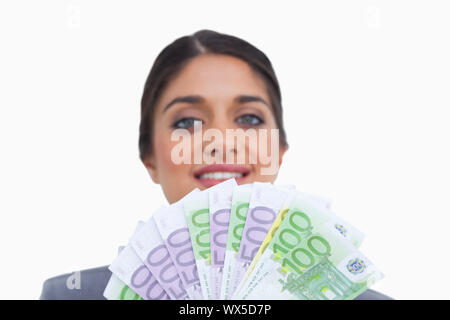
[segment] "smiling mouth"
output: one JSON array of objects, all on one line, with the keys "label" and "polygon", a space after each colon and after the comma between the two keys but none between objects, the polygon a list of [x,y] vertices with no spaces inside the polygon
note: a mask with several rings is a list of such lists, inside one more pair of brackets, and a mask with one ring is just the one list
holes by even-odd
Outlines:
[{"label": "smiling mouth", "polygon": [[218,180],[236,178],[240,178],[245,177],[248,173],[228,172],[212,172],[208,173],[202,174],[196,177],[199,179],[214,179]]},{"label": "smiling mouth", "polygon": [[194,172],[194,177],[203,185],[208,187],[226,180],[234,178],[238,183],[243,181],[250,173],[250,169],[248,167],[239,165],[219,164],[214,164],[212,165],[206,166]]}]

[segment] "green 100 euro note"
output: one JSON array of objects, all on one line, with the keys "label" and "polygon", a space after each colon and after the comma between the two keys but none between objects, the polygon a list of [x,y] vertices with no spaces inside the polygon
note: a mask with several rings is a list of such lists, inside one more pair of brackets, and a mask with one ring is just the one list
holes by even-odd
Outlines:
[{"label": "green 100 euro note", "polygon": [[242,238],[242,232],[244,228],[246,220],[252,189],[252,184],[247,184],[238,186],[233,190],[232,201],[232,205],[230,214],[227,239],[224,264],[223,270],[220,299],[227,300],[237,287],[232,282],[232,277],[237,264],[237,256]]},{"label": "green 100 euro note", "polygon": [[248,270],[237,292],[238,297],[245,298],[249,291],[266,277],[268,273],[272,271],[277,262],[271,258],[285,254],[301,242],[303,238],[309,235],[313,229],[323,225],[327,228],[329,232],[345,239],[357,247],[360,245],[363,239],[363,234],[355,228],[331,212],[327,206],[308,195],[296,191],[294,199],[290,201],[287,207],[283,209],[263,242],[257,255]]},{"label": "green 100 euro note", "polygon": [[210,237],[209,198],[207,190],[188,194],[183,200],[183,206],[187,224],[189,229],[193,251],[197,268],[203,298],[207,300],[212,299],[211,278],[211,260]]},{"label": "green 100 euro note", "polygon": [[[348,232],[344,227],[330,223],[335,218],[325,211],[298,197],[286,216],[253,271],[257,273],[241,291],[232,298],[239,299],[299,299],[303,300],[314,299],[324,300],[341,299],[353,299],[364,291],[375,282],[383,277],[382,273],[356,248],[348,238]],[[353,237],[358,237],[356,231]]]}]

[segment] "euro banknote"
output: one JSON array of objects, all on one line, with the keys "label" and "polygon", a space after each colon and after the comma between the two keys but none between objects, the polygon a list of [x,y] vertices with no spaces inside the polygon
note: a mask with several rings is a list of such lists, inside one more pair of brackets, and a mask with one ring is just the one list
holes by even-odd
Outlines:
[{"label": "euro banknote", "polygon": [[[352,299],[360,294],[376,281],[382,278],[382,273],[349,240],[353,236],[341,225],[327,223],[335,217],[324,210],[319,210],[304,200],[299,202],[297,197],[296,206],[291,210],[289,210],[270,243],[252,272],[246,283],[233,298],[238,299],[252,299],[256,297],[260,299]],[[355,233],[353,237],[359,237]]]},{"label": "euro banknote", "polygon": [[[104,297],[109,300],[143,300],[143,298],[141,297],[127,285],[122,281],[115,275],[111,274],[110,280],[108,282],[103,294]],[[133,234],[137,232],[144,223],[143,221],[139,221],[137,226]],[[119,246],[118,251],[118,255],[123,250],[125,246]]]},{"label": "euro banknote", "polygon": [[277,256],[278,258],[300,243],[301,240],[315,228],[324,225],[328,230],[336,235],[344,238],[356,247],[359,247],[363,239],[363,234],[358,230],[337,216],[319,201],[297,191],[294,198],[282,211],[275,221],[259,249],[236,293],[236,298],[245,298],[247,292],[262,280],[273,268],[272,258]]},{"label": "euro banknote", "polygon": [[210,225],[211,262],[211,293],[213,299],[220,299],[221,288],[225,256],[225,252],[227,240],[229,222],[231,210],[233,191],[237,184],[233,178],[220,184],[218,184],[216,188],[212,188],[209,192]]},{"label": "euro banknote", "polygon": [[[134,291],[125,283],[121,280],[113,273],[112,273],[103,293],[104,297],[109,300],[143,300],[143,298],[141,297]],[[136,226],[133,232],[133,235],[137,233],[138,230],[145,224],[143,221],[139,221]],[[124,246],[119,246],[118,251],[118,255],[126,247]]]},{"label": "euro banknote", "polygon": [[[182,203],[183,199],[173,204],[165,210],[159,210],[154,213],[153,217],[171,258],[188,294],[193,299],[198,300],[202,300],[203,296],[193,250],[189,231],[186,220]],[[200,192],[197,188],[192,193]]]},{"label": "euro banknote", "polygon": [[255,182],[252,189],[246,221],[242,233],[242,238],[236,260],[234,272],[231,278],[231,287],[237,288],[243,278],[246,271],[256,254],[260,246],[271,226],[281,209],[283,205],[292,195],[295,190],[284,188],[276,187],[272,184]]},{"label": "euro banknote", "polygon": [[[193,299],[189,297],[185,286],[180,277],[160,234],[153,217],[151,217],[139,231],[131,238],[130,242],[132,247],[148,269],[154,276],[162,287],[170,297],[172,300],[178,300]],[[167,207],[162,207],[157,211],[163,211],[167,210]]]},{"label": "euro banknote", "polygon": [[[377,281],[383,278],[383,274],[378,270],[368,258],[352,245],[347,242],[343,242],[339,245],[335,245],[330,241],[321,243],[320,236],[309,239],[303,247],[298,247],[288,253],[280,260],[279,267],[274,269],[265,280],[259,283],[244,299],[280,299],[315,300],[343,300],[354,299],[366,290]],[[324,246],[324,251],[317,250],[317,246]]]},{"label": "euro banknote", "polygon": [[112,274],[110,279],[108,282],[103,294],[106,299],[111,300],[142,300],[144,299],[140,296],[127,285],[116,276]]},{"label": "euro banknote", "polygon": [[384,275],[359,249],[364,237],[362,232],[335,214],[328,199],[296,190],[294,185],[275,185],[265,182],[238,185],[234,179],[229,179],[202,191],[195,189],[178,201],[155,211],[148,221],[139,223],[126,246],[122,249],[109,267],[112,275],[104,291],[104,296],[110,300],[173,299],[251,299],[255,300],[274,299],[317,299],[321,300],[354,299]]},{"label": "euro banknote", "polygon": [[199,278],[203,297],[205,300],[212,300],[211,281],[211,260],[210,241],[209,200],[208,191],[204,191],[190,194],[184,198],[183,204],[185,216],[189,231]]},{"label": "euro banknote", "polygon": [[[108,283],[104,291],[104,296],[109,300],[127,300],[131,299],[135,300],[146,299],[158,299],[165,300],[169,298],[163,289],[139,259],[128,243],[128,246],[120,246],[118,250],[118,255],[109,268],[112,274]],[[143,221],[139,221],[134,230],[131,237],[132,237],[140,231],[145,224]],[[127,249],[123,252],[126,247]]]},{"label": "euro banknote", "polygon": [[242,234],[245,225],[253,184],[238,185],[233,191],[232,198],[232,205],[230,214],[228,231],[225,254],[221,288],[220,299],[226,300],[230,298],[232,292],[236,289],[237,285],[231,282],[237,263],[237,255],[239,251]]},{"label": "euro banknote", "polygon": [[127,245],[112,263],[109,267],[109,270],[117,277],[141,297],[146,300],[169,300],[170,298],[166,292],[156,279],[151,272],[145,265],[131,246]]}]

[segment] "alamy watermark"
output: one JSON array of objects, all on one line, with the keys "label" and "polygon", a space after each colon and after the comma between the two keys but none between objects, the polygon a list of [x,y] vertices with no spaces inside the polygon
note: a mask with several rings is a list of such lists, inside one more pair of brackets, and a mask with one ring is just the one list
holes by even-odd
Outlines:
[{"label": "alamy watermark", "polygon": [[172,132],[171,141],[179,141],[171,150],[171,159],[174,164],[225,164],[261,164],[261,175],[273,175],[277,173],[279,169],[279,160],[280,156],[279,141],[279,129],[232,129],[226,129],[225,136],[221,130],[212,128],[203,131],[201,121],[195,121],[194,126],[193,135],[188,129],[176,129]]},{"label": "alamy watermark", "polygon": [[77,271],[73,273],[66,279],[66,285],[67,289],[72,290],[77,289],[75,290],[80,290],[81,288],[81,272],[79,271]]}]

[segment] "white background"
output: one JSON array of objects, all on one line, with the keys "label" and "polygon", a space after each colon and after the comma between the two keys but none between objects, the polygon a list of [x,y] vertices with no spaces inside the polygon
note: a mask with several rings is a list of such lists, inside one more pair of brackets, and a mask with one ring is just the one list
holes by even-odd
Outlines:
[{"label": "white background", "polygon": [[264,51],[272,61],[281,85],[289,149],[276,183],[295,183],[300,190],[331,198],[334,211],[367,234],[362,249],[386,276],[372,288],[398,299],[448,299],[449,231],[450,154],[449,150],[450,70],[449,25],[449,1],[196,1],[10,1],[0,3],[0,191],[1,299],[38,298],[44,279],[60,274],[108,264],[115,258],[118,245],[125,244],[139,219],[146,220],[165,200],[159,186],[152,183],[138,156],[139,105],[144,83],[155,57],[164,47],[177,38],[205,28],[241,37]]}]

